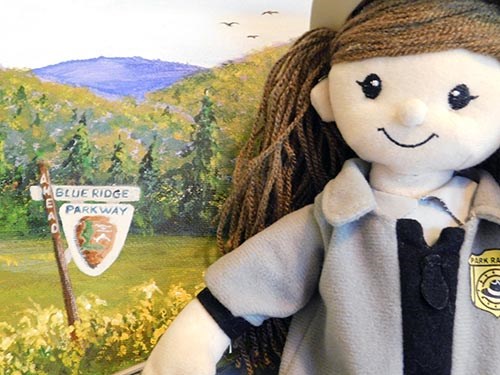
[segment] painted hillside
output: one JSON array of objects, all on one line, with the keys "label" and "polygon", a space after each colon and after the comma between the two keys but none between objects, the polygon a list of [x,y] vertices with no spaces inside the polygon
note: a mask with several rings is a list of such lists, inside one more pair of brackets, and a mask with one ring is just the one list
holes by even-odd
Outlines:
[{"label": "painted hillside", "polygon": [[132,232],[196,231],[202,233],[210,233],[214,212],[226,193],[236,151],[249,129],[257,108],[264,80],[273,63],[288,47],[283,46],[264,50],[237,61],[195,74],[162,91],[146,94],[146,100],[139,103],[130,97],[117,101],[109,101],[94,94],[87,88],[78,88],[42,81],[31,72],[8,69],[0,70],[0,192],[0,220],[3,224],[2,235],[36,234],[44,231],[43,214],[30,200],[27,188],[37,182],[37,162],[42,159],[50,161],[53,183],[80,184],[137,184],[143,187],[143,199],[134,218]]}]

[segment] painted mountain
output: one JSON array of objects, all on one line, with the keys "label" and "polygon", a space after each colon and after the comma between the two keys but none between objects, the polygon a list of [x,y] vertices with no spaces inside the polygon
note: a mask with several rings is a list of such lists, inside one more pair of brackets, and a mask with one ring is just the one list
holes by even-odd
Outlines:
[{"label": "painted mountain", "polygon": [[168,87],[185,77],[204,69],[193,65],[144,59],[139,57],[126,58],[116,57],[118,58],[99,57],[93,59],[69,61],[32,70],[34,74],[44,80],[80,87],[86,87],[96,94],[109,99],[119,99],[129,95],[139,101],[143,101],[146,93]]}]

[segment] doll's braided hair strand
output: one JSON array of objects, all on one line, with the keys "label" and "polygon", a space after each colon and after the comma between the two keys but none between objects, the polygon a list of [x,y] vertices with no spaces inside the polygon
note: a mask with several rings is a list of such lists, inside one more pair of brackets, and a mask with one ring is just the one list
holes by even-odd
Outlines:
[{"label": "doll's braided hair strand", "polygon": [[328,73],[330,66],[329,44],[336,33],[328,29],[316,29],[306,34],[294,43],[290,50],[276,64],[270,73],[264,89],[263,98],[253,129],[245,146],[241,151],[237,161],[233,177],[233,189],[220,213],[220,223],[217,235],[219,247],[226,253],[286,214],[311,202],[324,186],[338,171],[346,158],[352,155],[334,126],[322,123],[310,104],[309,94],[320,78]]}]

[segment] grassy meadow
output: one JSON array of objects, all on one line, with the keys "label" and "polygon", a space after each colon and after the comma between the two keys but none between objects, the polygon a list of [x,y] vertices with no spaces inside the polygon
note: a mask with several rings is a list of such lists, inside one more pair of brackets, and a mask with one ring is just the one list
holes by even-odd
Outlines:
[{"label": "grassy meadow", "polygon": [[[136,287],[154,280],[161,291],[166,291],[173,284],[180,284],[187,289],[191,289],[202,282],[204,269],[218,258],[219,254],[212,237],[162,236],[134,236],[130,235],[117,261],[99,277],[88,276],[79,271],[72,261],[69,266],[69,272],[76,297],[91,292],[107,302],[106,308],[111,313],[125,311],[130,303],[130,297]],[[54,306],[64,310],[61,288],[51,240],[23,239],[1,240],[0,245],[0,253],[7,256],[10,260],[9,264],[0,262],[0,322],[4,321],[12,324],[18,321],[24,310],[33,306],[33,302],[45,307]]]}]

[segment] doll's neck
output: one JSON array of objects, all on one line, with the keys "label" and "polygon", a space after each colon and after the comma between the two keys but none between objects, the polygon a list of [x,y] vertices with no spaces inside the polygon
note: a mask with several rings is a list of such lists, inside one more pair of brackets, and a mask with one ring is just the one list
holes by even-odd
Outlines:
[{"label": "doll's neck", "polygon": [[387,193],[417,198],[422,196],[446,184],[453,176],[454,171],[437,171],[418,174],[405,174],[396,172],[381,164],[373,163],[371,169],[369,178],[372,188]]}]

